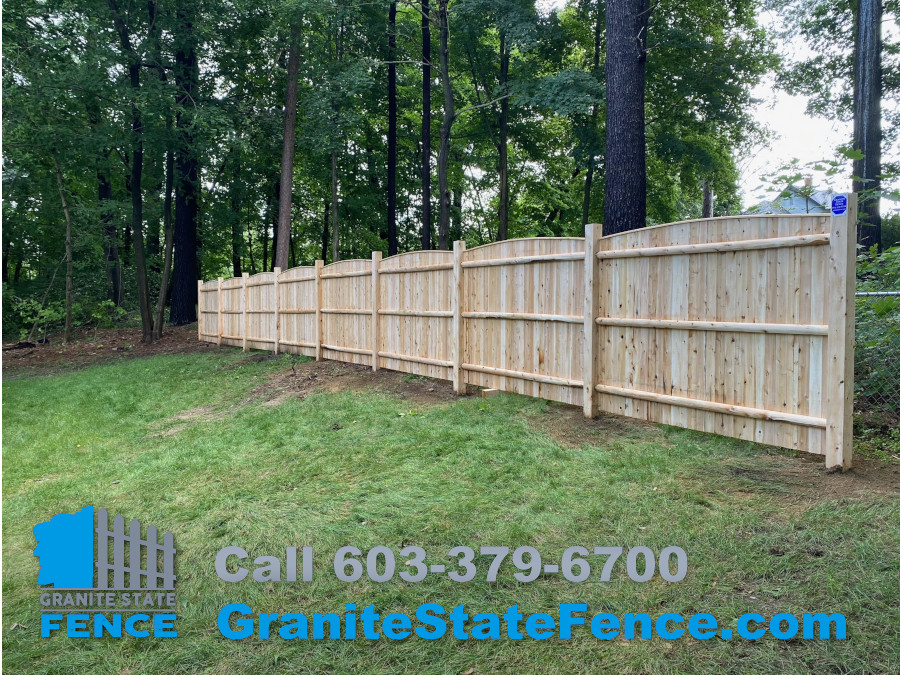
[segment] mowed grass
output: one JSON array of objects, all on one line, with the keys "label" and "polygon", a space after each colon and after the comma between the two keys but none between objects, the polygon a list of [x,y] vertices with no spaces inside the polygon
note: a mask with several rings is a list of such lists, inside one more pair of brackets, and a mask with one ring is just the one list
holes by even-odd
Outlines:
[{"label": "mowed grass", "polygon": [[[379,390],[318,392],[272,405],[255,395],[273,374],[290,369],[290,356],[261,361],[228,349],[212,353],[139,359],[65,374],[7,381],[3,393],[3,669],[23,673],[277,673],[572,673],[896,673],[900,667],[900,509],[895,495],[830,496],[841,478],[819,471],[820,489],[783,472],[810,461],[756,445],[675,429],[598,420],[571,443],[550,423],[565,410],[543,401],[508,395],[436,403],[414,402]],[[597,640],[580,628],[570,640],[351,640],[227,640],[216,630],[216,613],[228,602],[244,602],[259,612],[344,612],[345,603],[412,615],[424,601],[500,614],[515,603],[524,614],[541,611],[557,616],[560,602],[587,603],[589,612],[710,613],[730,627],[743,612],[844,612],[850,629],[847,641],[761,640]],[[41,638],[33,525],[85,505],[95,505],[174,533],[178,551],[178,639]],[[688,553],[689,573],[681,583],[629,581],[621,563],[609,583],[599,582],[599,568],[585,584],[569,583],[556,574],[520,584],[509,561],[494,584],[483,581],[489,558],[478,558],[479,577],[465,584],[433,576],[422,582],[339,582],[332,571],[333,552],[348,543],[359,547],[420,545],[436,563],[455,545],[532,545],[554,563],[570,545],[682,546]],[[214,554],[226,545],[242,545],[250,554],[283,556],[285,546],[314,546],[316,557],[313,583],[222,583],[214,573]]]}]

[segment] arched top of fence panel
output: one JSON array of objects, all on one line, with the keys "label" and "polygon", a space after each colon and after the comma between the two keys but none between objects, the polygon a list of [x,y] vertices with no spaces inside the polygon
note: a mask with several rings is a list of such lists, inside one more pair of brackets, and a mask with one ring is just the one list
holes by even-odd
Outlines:
[{"label": "arched top of fence panel", "polygon": [[210,290],[218,290],[218,280],[211,280],[203,283],[201,289],[205,291]]},{"label": "arched top of fence panel", "polygon": [[454,254],[450,251],[436,250],[428,250],[426,251],[412,251],[385,258],[381,261],[380,268],[382,272],[386,270],[415,270],[416,268],[429,267],[435,265],[452,264]]},{"label": "arched top of fence panel", "polygon": [[322,278],[345,276],[353,275],[355,273],[371,272],[372,259],[355,259],[353,260],[345,260],[332,263],[323,267],[322,274]]},{"label": "arched top of fence panel", "polygon": [[243,277],[233,277],[228,279],[223,280],[222,285],[222,289],[230,289],[242,287]]},{"label": "arched top of fence panel", "polygon": [[284,282],[311,279],[315,278],[315,267],[311,266],[299,266],[282,271],[278,277],[279,282]]},{"label": "arched top of fence panel", "polygon": [[[715,242],[727,242],[827,234],[830,230],[830,214],[753,214],[689,220],[657,225],[604,236],[600,240],[600,251],[636,248],[674,246],[690,244],[709,244]],[[827,243],[815,239],[811,243]]]},{"label": "arched top of fence panel", "polygon": [[247,281],[247,286],[253,286],[271,284],[274,280],[274,272],[261,272],[249,277]]},{"label": "arched top of fence panel", "polygon": [[464,251],[462,256],[463,264],[496,260],[509,260],[511,264],[522,258],[521,262],[528,262],[527,258],[547,256],[572,256],[575,260],[580,254],[583,258],[585,247],[585,240],[581,237],[535,237],[509,240],[487,244]]}]

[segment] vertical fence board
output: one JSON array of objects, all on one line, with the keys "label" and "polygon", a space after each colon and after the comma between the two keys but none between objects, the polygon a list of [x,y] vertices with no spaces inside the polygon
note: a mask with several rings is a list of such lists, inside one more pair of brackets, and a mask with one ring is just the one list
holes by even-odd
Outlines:
[{"label": "vertical fence board", "polygon": [[372,253],[371,282],[372,303],[371,320],[372,344],[372,362],[371,366],[373,371],[377,371],[379,366],[379,350],[381,349],[380,330],[380,319],[379,315],[380,305],[379,267],[382,257],[382,251],[375,251]]},{"label": "vertical fence board", "polygon": [[852,467],[852,420],[854,380],[853,344],[855,324],[856,237],[857,195],[850,194],[845,214],[831,216],[831,238],[828,250],[828,311],[827,366],[825,378],[825,413],[828,421],[825,443],[826,467],[839,466]]}]

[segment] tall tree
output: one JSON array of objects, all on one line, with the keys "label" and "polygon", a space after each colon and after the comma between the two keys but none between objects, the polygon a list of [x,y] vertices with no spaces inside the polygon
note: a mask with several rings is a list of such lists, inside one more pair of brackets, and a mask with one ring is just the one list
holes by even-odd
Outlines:
[{"label": "tall tree", "polygon": [[454,95],[450,71],[448,0],[439,0],[438,16],[440,41],[439,50],[439,69],[444,99],[443,116],[440,132],[440,146],[438,160],[438,173],[440,212],[438,228],[439,241],[438,248],[442,250],[449,250],[449,233],[451,200],[449,185],[448,171],[452,125],[456,117]]},{"label": "tall tree", "polygon": [[421,249],[426,250],[432,249],[431,200],[431,91],[432,81],[431,54],[432,50],[430,28],[432,19],[431,17],[429,0],[422,0],[421,7],[422,59],[422,110],[421,133],[422,159],[421,176],[422,186]]},{"label": "tall tree", "polygon": [[508,236],[509,210],[509,188],[508,155],[509,98],[508,93],[510,57],[510,48],[505,29],[501,28],[500,33],[500,54],[499,83],[500,91],[504,94],[500,101],[498,153],[499,175],[498,215],[499,219],[497,234],[497,241],[507,240]]},{"label": "tall tree", "polygon": [[864,194],[860,204],[861,223],[859,230],[859,242],[867,247],[881,244],[881,215],[880,210],[882,129],[881,124],[882,78],[882,11],[881,0],[858,0],[856,16],[856,35],[854,59],[854,103],[853,108],[854,130],[854,148],[862,153],[862,157],[854,161],[853,190]]},{"label": "tall tree", "polygon": [[301,41],[300,21],[295,21],[291,34],[287,73],[287,81],[284,114],[283,147],[282,153],[277,244],[274,265],[284,270],[288,269],[288,259],[291,229],[292,195],[296,133],[298,79]]},{"label": "tall tree", "polygon": [[607,103],[606,114],[606,157],[604,233],[612,234],[646,226],[647,172],[646,163],[645,111],[646,41],[650,7],[649,0],[608,0],[606,18],[607,45],[606,60]]},{"label": "tall tree", "polygon": [[387,160],[388,172],[387,188],[388,192],[387,206],[388,236],[388,255],[396,255],[398,251],[397,230],[397,185],[396,180],[397,164],[397,91],[396,36],[396,25],[397,3],[395,1],[390,3],[389,12],[388,117],[388,156]]},{"label": "tall tree", "polygon": [[[596,0],[593,36],[593,52],[591,73],[594,78],[599,79],[600,75],[600,61],[602,30],[604,18],[603,0]],[[585,177],[581,224],[583,234],[590,219],[592,192],[596,158],[591,148],[589,149]],[[596,129],[599,111],[598,101],[593,103],[590,118],[590,128],[592,132]]]},{"label": "tall tree", "polygon": [[138,290],[139,305],[142,324],[142,342],[148,343],[153,341],[153,316],[151,312],[144,243],[143,208],[143,189],[142,185],[143,167],[143,123],[138,101],[141,89],[140,74],[143,60],[132,44],[131,36],[115,0],[107,0],[127,65],[132,98],[131,105],[132,130],[130,187],[132,200],[132,211],[131,230]]},{"label": "tall tree", "polygon": [[193,111],[199,91],[199,66],[196,48],[197,37],[194,31],[197,7],[192,0],[180,0],[176,7],[176,21],[174,74],[177,91],[177,102],[176,126],[178,133],[176,160],[175,200],[174,261],[170,315],[170,324],[182,325],[196,321],[198,265],[198,239],[197,226],[199,207],[200,182],[198,153],[195,144],[196,132]]}]

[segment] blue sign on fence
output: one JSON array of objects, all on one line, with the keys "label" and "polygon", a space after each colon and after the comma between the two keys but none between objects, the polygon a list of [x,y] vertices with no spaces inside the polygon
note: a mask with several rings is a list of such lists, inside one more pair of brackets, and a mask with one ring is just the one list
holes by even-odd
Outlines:
[{"label": "blue sign on fence", "polygon": [[832,197],[831,208],[832,215],[843,215],[847,210],[847,196],[843,194],[839,194]]}]

